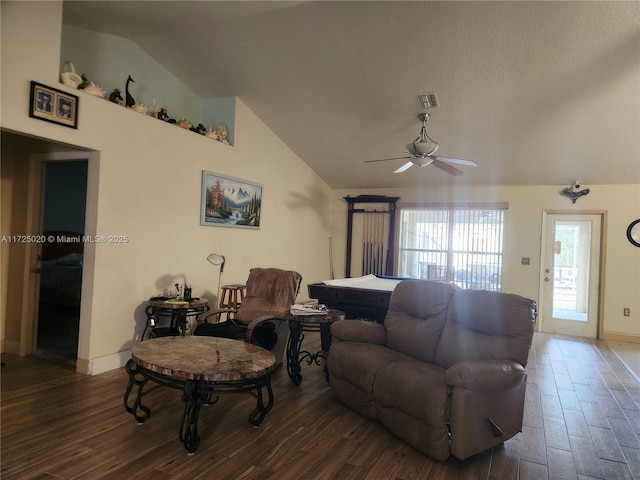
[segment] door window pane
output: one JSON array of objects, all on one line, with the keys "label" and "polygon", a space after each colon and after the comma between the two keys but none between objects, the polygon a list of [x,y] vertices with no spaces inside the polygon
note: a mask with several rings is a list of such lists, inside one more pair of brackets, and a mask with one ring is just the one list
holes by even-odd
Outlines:
[{"label": "door window pane", "polygon": [[589,258],[591,226],[590,222],[564,222],[558,221],[556,224],[554,244],[554,252],[553,311],[554,318],[578,321],[587,321],[588,317],[589,263]]}]

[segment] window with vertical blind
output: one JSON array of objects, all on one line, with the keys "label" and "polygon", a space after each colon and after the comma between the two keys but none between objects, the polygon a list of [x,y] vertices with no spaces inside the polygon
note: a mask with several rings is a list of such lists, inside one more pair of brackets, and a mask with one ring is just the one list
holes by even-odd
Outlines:
[{"label": "window with vertical blind", "polygon": [[400,206],[398,254],[398,276],[403,277],[450,281],[463,288],[501,291],[503,263],[504,225],[508,204],[426,204],[415,206]]}]

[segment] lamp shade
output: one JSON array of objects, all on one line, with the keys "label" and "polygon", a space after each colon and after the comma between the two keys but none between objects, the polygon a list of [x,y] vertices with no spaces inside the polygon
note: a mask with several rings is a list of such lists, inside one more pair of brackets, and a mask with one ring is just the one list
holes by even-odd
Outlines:
[{"label": "lamp shade", "polygon": [[210,263],[217,266],[220,266],[220,272],[224,271],[225,257],[222,255],[214,253],[208,255],[207,260]]},{"label": "lamp shade", "polygon": [[217,299],[216,300],[217,304],[216,308],[218,308],[220,303],[221,278],[225,263],[226,259],[223,255],[213,253],[207,256],[207,261],[215,266],[219,266],[218,287]]}]

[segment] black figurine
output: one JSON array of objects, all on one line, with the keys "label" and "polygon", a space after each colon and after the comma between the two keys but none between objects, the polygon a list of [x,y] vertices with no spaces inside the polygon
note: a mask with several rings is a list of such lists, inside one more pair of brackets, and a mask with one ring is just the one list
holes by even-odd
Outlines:
[{"label": "black figurine", "polygon": [[136,83],[135,82],[129,74],[126,84],[125,95],[126,93],[126,107],[132,107],[136,103],[134,98],[133,98],[129,92],[129,83],[132,82]]},{"label": "black figurine", "polygon": [[121,105],[121,101],[123,101],[123,97],[121,95],[121,91],[118,89],[114,89],[111,93],[109,97],[109,101],[115,103],[119,105]]},{"label": "black figurine", "polygon": [[203,135],[206,133],[206,127],[201,123],[197,125],[199,126],[189,128],[191,131]]},{"label": "black figurine", "polygon": [[82,73],[81,76],[82,81],[78,86],[77,88],[80,89],[85,89],[88,85],[89,87],[90,82],[84,73]]},{"label": "black figurine", "polygon": [[157,119],[164,121],[168,121],[169,119],[168,113],[166,109],[162,107],[158,112],[157,117]]}]

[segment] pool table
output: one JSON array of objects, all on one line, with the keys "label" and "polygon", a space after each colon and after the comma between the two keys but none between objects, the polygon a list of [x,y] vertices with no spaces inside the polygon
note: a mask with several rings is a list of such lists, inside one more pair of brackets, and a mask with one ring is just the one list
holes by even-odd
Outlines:
[{"label": "pool table", "polygon": [[344,311],[347,318],[366,318],[380,323],[384,321],[388,307],[390,297],[395,287],[404,278],[368,275],[361,277],[324,281],[307,285],[309,297],[330,308]]}]

